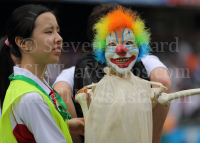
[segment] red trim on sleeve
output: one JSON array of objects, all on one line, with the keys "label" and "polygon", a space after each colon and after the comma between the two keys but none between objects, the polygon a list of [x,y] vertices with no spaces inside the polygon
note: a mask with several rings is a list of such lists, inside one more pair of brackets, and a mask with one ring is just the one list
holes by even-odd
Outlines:
[{"label": "red trim on sleeve", "polygon": [[36,143],[35,139],[33,135],[24,124],[17,124],[14,129],[13,132],[14,135],[18,143]]}]

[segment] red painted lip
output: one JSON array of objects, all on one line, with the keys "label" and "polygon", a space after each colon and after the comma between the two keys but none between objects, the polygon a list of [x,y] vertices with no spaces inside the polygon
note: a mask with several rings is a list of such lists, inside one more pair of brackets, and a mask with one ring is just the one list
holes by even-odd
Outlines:
[{"label": "red painted lip", "polygon": [[[136,58],[134,55],[130,57],[117,58],[113,59],[115,58],[111,58],[110,61],[115,64],[120,68],[127,68],[132,61],[136,59]],[[118,63],[117,60],[125,61],[124,60],[127,62],[123,63]]]}]

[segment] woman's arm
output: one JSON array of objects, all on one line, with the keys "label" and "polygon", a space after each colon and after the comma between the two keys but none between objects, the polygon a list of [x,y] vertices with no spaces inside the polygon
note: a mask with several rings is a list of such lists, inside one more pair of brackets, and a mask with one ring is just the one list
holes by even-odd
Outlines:
[{"label": "woman's arm", "polygon": [[[59,81],[54,84],[54,88],[60,95],[66,104],[67,109],[68,107],[68,111],[72,116],[72,118],[78,118],[77,117],[73,101],[72,100],[72,88],[69,83],[68,83],[64,81]],[[81,135],[76,135],[79,134],[83,134],[82,135],[85,133],[81,132],[82,133],[78,132],[83,129],[84,129],[84,125],[83,123],[85,122],[80,122],[83,120],[81,119],[76,121],[80,121],[76,123],[79,123],[74,127],[75,123],[74,125],[73,119],[72,120],[72,121],[67,122],[69,123],[69,127],[71,131],[70,131],[72,138],[73,142],[76,143],[83,143],[83,141],[80,136]],[[76,131],[76,129],[73,129],[77,127],[77,132]],[[76,133],[78,134],[73,134]]]},{"label": "woman's arm", "polygon": [[[162,131],[165,120],[168,113],[169,107],[170,107],[170,103],[169,102],[167,107],[158,103],[157,104],[153,109],[153,142],[151,143],[160,143],[160,139],[162,135]],[[168,72],[165,68],[159,67],[153,70],[150,75],[150,80],[155,82],[159,82],[163,84],[164,86],[168,88],[168,90],[164,92],[169,93],[171,92],[171,86],[170,77]],[[158,86],[154,85],[151,87],[155,88]]]},{"label": "woman's arm", "polygon": [[[159,60],[159,58],[153,55],[149,55],[144,58],[142,58],[142,61],[145,68],[150,79],[150,81],[162,83],[164,86],[168,88],[168,90],[164,92],[169,93],[171,92],[171,85],[170,76],[166,66]],[[151,143],[160,143],[160,139],[162,134],[162,132],[163,127],[170,105],[169,103],[167,107],[158,103],[157,104],[153,109],[153,142]],[[152,87],[154,88],[158,86],[154,85]]]},{"label": "woman's arm", "polygon": [[[33,135],[37,143],[53,143],[57,142],[62,143],[66,143],[65,137],[64,136],[56,124],[50,112],[50,110],[47,104],[42,98],[40,94],[36,92],[33,92],[25,94],[22,98],[21,98],[19,102],[17,102],[15,108],[14,106],[14,111],[23,122],[23,123]],[[21,132],[23,130],[22,128]]]},{"label": "woman's arm", "polygon": [[69,112],[72,116],[72,118],[77,118],[77,117],[74,104],[72,100],[72,88],[69,83],[68,83],[64,81],[60,81],[54,84],[54,88],[60,95],[66,104],[66,108],[67,107]]}]

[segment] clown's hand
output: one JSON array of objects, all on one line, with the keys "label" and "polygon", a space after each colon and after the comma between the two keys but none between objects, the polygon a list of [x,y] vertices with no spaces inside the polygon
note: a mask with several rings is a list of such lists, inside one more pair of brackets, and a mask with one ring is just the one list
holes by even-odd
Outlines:
[{"label": "clown's hand", "polygon": [[157,105],[158,101],[158,99],[157,101],[158,97],[162,94],[160,93],[164,93],[162,92],[168,89],[160,83],[157,82],[145,81],[151,84],[151,85],[155,85],[159,86],[156,88],[152,88],[151,98],[152,102],[152,108],[153,108]]},{"label": "clown's hand", "polygon": [[68,120],[68,123],[70,131],[71,134],[75,134],[84,135],[84,118],[74,118],[70,120]]},{"label": "clown's hand", "polygon": [[163,86],[162,84],[157,82],[145,81],[146,82],[150,83],[151,85],[155,85],[160,86],[156,88],[152,88],[152,91],[151,98],[158,98],[158,97],[163,91],[167,90],[167,87]]}]

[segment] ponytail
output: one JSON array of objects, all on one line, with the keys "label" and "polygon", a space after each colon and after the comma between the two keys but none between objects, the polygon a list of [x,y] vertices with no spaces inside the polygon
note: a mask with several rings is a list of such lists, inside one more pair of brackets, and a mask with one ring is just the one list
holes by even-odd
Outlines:
[{"label": "ponytail", "polygon": [[14,63],[11,57],[10,48],[11,47],[8,47],[5,43],[6,38],[4,37],[5,38],[1,38],[0,43],[0,102],[1,102],[0,106],[2,107],[6,92],[6,90],[7,90],[10,83],[9,78],[8,80],[9,74],[10,76],[13,72],[13,69]]}]

